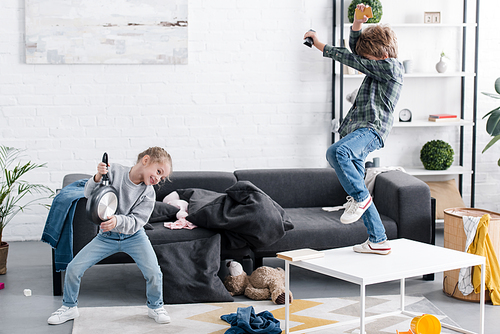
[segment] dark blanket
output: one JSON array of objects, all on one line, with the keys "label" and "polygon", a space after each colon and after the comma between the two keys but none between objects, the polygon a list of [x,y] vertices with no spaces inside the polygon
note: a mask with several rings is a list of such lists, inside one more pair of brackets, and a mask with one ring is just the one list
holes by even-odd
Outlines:
[{"label": "dark blanket", "polygon": [[239,181],[222,193],[194,188],[177,190],[181,199],[188,201],[189,203],[187,220],[198,226],[219,231],[227,237],[230,249],[237,249],[248,245],[253,248],[257,248],[270,245],[282,238],[287,230],[292,229],[293,225],[283,209],[266,194],[249,181]]}]

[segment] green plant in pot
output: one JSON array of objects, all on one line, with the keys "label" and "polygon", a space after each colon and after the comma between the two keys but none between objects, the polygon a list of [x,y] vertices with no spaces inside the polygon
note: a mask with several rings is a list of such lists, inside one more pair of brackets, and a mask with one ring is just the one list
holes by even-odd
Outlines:
[{"label": "green plant in pot", "polygon": [[[8,243],[2,241],[2,234],[3,230],[12,219],[16,215],[32,205],[37,204],[47,207],[50,206],[39,202],[53,196],[53,191],[49,188],[41,184],[32,184],[22,179],[25,174],[37,168],[45,167],[45,164],[37,164],[30,161],[23,164],[19,161],[23,156],[23,151],[15,148],[0,145],[0,168],[1,172],[0,177],[0,274],[6,274],[6,265],[8,250]],[[42,195],[33,199],[28,198],[27,195]]]},{"label": "green plant in pot", "polygon": [[425,169],[432,170],[445,170],[449,168],[453,162],[454,158],[454,152],[451,146],[447,143],[441,140],[433,140],[426,143],[422,148],[420,152],[420,159],[423,164]]},{"label": "green plant in pot", "polygon": [[373,17],[368,19],[367,23],[376,23],[380,22],[381,19],[383,14],[382,5],[380,1],[378,0],[353,0],[350,4],[348,8],[348,18],[351,24],[352,23],[354,22],[354,17],[356,6],[359,4],[364,4],[371,7],[373,13]]},{"label": "green plant in pot", "polygon": [[[489,117],[488,118],[486,126],[487,133],[494,137],[490,141],[485,147],[482,152],[483,153],[499,140],[500,140],[500,107],[497,107],[485,115],[483,118]],[[498,94],[482,92],[483,94],[496,99],[500,99],[500,78],[497,78],[495,82],[495,90]],[[497,163],[500,167],[500,158]]]}]

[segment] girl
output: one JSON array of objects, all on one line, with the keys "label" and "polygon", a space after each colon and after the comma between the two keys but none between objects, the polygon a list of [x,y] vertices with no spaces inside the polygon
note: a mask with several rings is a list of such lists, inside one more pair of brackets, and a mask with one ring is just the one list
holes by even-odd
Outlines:
[{"label": "girl", "polygon": [[170,155],[163,149],[158,147],[152,147],[138,155],[137,163],[132,167],[125,167],[118,164],[109,167],[101,161],[97,167],[97,174],[86,182],[84,191],[85,197],[89,198],[92,192],[99,184],[103,175],[108,174],[110,182],[117,191],[119,204],[116,213],[100,224],[100,230],[97,236],[80,251],[67,266],[64,285],[63,306],[51,315],[47,322],[52,325],[61,324],[79,316],[77,305],[81,278],[86,270],[103,259],[118,252],[125,252],[132,257],[145,277],[147,285],[146,289],[148,312],[148,316],[155,319],[156,323],[170,323],[170,318],[163,306],[162,279],[162,273],[152,246],[143,228],[147,222],[153,210],[155,201],[155,192],[152,186],[169,177],[172,169],[172,163]]}]

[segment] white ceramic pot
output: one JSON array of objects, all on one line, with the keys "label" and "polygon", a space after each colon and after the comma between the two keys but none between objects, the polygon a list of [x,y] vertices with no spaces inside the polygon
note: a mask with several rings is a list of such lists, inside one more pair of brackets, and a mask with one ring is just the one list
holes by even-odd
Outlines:
[{"label": "white ceramic pot", "polygon": [[443,59],[443,57],[441,57],[439,62],[436,64],[436,68],[437,72],[442,73],[446,72],[447,68],[447,64]]}]

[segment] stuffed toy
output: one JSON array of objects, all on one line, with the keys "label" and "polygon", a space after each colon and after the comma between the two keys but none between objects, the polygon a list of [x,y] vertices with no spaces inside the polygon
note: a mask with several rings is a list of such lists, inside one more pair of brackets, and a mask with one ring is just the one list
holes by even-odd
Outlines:
[{"label": "stuffed toy", "polygon": [[[263,300],[270,299],[276,304],[285,304],[285,271],[281,268],[273,268],[266,266],[258,267],[249,277],[244,271],[240,263],[231,260],[227,265],[230,274],[225,278],[224,285],[232,296],[244,294],[247,297],[254,300]],[[293,300],[292,294],[290,291],[289,299],[291,304]]]}]

